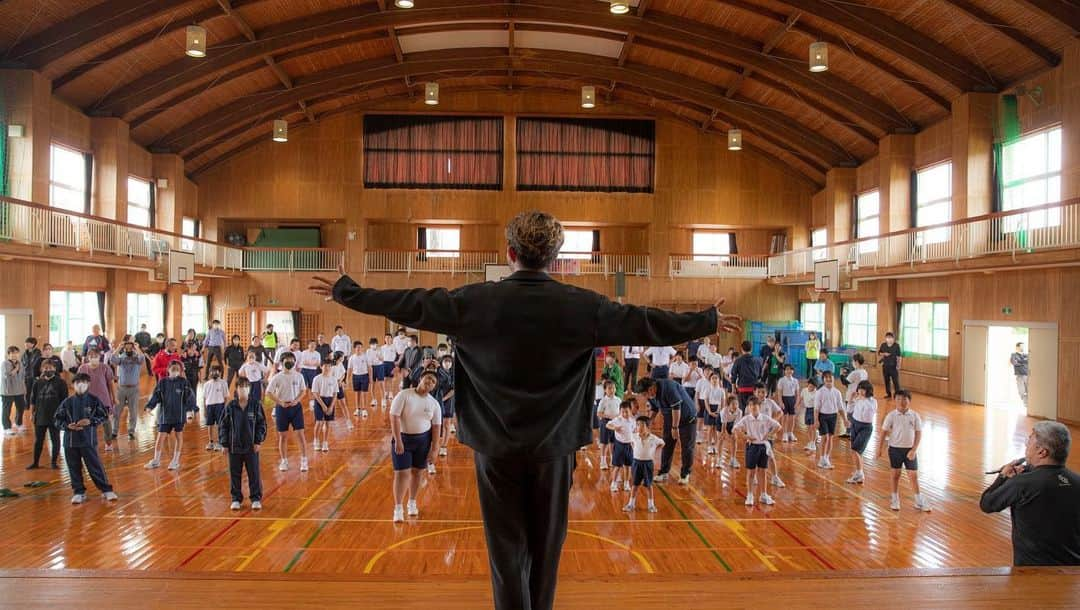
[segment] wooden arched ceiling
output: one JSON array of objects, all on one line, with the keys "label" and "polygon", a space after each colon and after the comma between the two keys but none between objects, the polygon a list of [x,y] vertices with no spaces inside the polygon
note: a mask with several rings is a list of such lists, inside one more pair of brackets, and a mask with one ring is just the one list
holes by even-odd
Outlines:
[{"label": "wooden arched ceiling", "polygon": [[[951,99],[966,91],[997,91],[1030,74],[1059,63],[1061,46],[1080,31],[1080,0],[954,0],[912,3],[908,0],[639,0],[630,15],[611,15],[606,2],[588,0],[416,0],[416,9],[395,9],[392,0],[71,0],[63,3],[9,0],[0,5],[0,47],[4,66],[35,68],[52,80],[55,92],[92,115],[121,117],[130,122],[133,138],[153,150],[181,153],[192,172],[206,169],[268,132],[271,118],[313,122],[342,108],[369,108],[415,94],[418,81],[437,79],[446,91],[529,86],[577,95],[577,85],[599,85],[608,99],[711,129],[742,128],[750,145],[821,184],[829,167],[856,165],[876,153],[877,139],[889,133],[910,133],[947,115]],[[183,56],[184,28],[194,22],[209,29],[209,55],[200,61]],[[806,70],[807,47],[814,39],[830,43],[830,71],[815,75]],[[544,41],[574,41],[572,51]],[[427,40],[424,48],[410,48],[409,40]]]}]

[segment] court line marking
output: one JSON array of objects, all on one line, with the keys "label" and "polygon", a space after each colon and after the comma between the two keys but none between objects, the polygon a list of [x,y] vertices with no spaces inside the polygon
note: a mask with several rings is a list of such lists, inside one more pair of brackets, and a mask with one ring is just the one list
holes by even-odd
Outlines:
[{"label": "court line marking", "polygon": [[247,555],[240,555],[243,559],[234,571],[239,572],[244,570],[280,533],[286,529],[303,510],[325,489],[348,464],[343,462],[314,492],[297,507],[289,517],[275,520],[268,526],[269,534],[261,539],[252,552]]},{"label": "court line marking", "polygon": [[[625,517],[621,519],[569,520],[569,524],[616,524],[645,526],[657,523],[684,523],[688,521],[696,523],[722,523],[725,519],[718,518],[694,518],[689,516],[685,519],[670,519],[656,518],[645,520],[630,520]],[[726,520],[740,522],[810,521],[810,522],[856,520],[865,521],[865,516],[838,516],[836,517],[787,517],[771,518],[759,517],[749,518],[731,517]],[[200,516],[194,515],[161,515],[140,514],[136,515],[108,515],[117,519],[190,520],[231,520],[236,517],[230,515],[217,516],[211,515]],[[483,524],[481,519],[424,519],[423,523],[438,524]],[[335,520],[340,523],[392,523],[392,519],[378,518],[342,518]],[[246,515],[244,520],[255,521],[272,521],[280,517],[269,517]],[[313,517],[296,517],[291,520],[297,522],[310,521],[321,521],[325,518]],[[899,517],[884,520],[899,520]]]},{"label": "court line marking", "polygon": [[166,471],[164,476],[170,477],[170,480],[155,487],[137,496],[123,505],[119,506],[117,510],[122,510],[164,488],[176,484],[177,480],[191,473],[197,472],[204,466],[208,464],[216,457],[212,456],[204,460],[200,461],[194,466],[189,466],[178,471]]},{"label": "court line marking", "polygon": [[[178,570],[183,568],[205,550],[214,544],[220,538],[235,526],[241,522],[241,517],[245,516],[254,511],[249,507],[244,513],[234,516],[232,522],[227,525],[180,563],[177,567]],[[266,498],[271,496],[285,484],[281,482],[262,497]]]},{"label": "court line marking", "polygon": [[[721,518],[721,523],[739,538],[747,548],[751,550],[756,557],[761,561],[766,568],[773,572],[779,572],[778,568],[771,562],[765,554],[760,551],[745,532],[745,528],[739,523],[727,518],[695,487],[691,485],[685,486],[714,514]],[[801,569],[801,567],[791,564],[797,569]]]},{"label": "court line marking", "polygon": [[[363,570],[363,574],[370,574],[375,566],[381,558],[391,551],[415,541],[439,535],[458,532],[476,530],[482,530],[483,526],[469,526],[463,527],[443,529],[410,537],[392,544],[379,551],[368,561]],[[624,544],[612,539],[599,535],[568,528],[567,532],[599,540],[613,545],[630,553],[640,563],[647,573],[654,574],[655,570],[652,565],[641,552],[635,550]]]},{"label": "court line marking", "polygon": [[709,548],[711,553],[728,572],[733,572],[732,568],[717,551],[713,550],[715,547],[694,524],[686,515],[682,509],[677,506],[663,486],[656,485],[656,488],[660,490],[669,503],[683,518],[683,520],[698,537],[705,547]]},{"label": "court line marking", "polygon": [[304,544],[295,554],[282,572],[289,573],[294,566],[298,563],[304,553],[321,533],[329,522],[334,521],[334,517],[341,508],[349,499],[361,483],[374,471],[381,468],[380,464],[385,460],[386,455],[377,458],[369,465],[367,469],[357,480],[335,507],[328,517],[323,520]]}]

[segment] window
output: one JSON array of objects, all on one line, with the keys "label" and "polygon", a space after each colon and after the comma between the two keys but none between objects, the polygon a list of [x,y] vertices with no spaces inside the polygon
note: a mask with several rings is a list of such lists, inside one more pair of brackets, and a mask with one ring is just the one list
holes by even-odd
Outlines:
[{"label": "window", "polygon": [[127,183],[128,197],[127,214],[127,223],[149,228],[153,223],[151,183],[129,176]]},{"label": "window", "polygon": [[[920,227],[949,222],[951,218],[951,188],[952,184],[951,163],[943,163],[918,171],[916,175],[916,226]],[[943,242],[949,240],[950,230],[947,226],[918,233],[916,240],[918,245],[930,244]]]},{"label": "window", "polygon": [[[1027,136],[1003,146],[1003,167],[1003,211],[1022,209],[1061,201],[1062,132],[1061,127]],[[1013,217],[1006,221],[1005,230],[1010,232],[1022,229],[1035,229],[1058,226],[1061,222],[1061,210],[1043,210]]]},{"label": "window", "polygon": [[590,230],[564,230],[564,243],[561,249],[558,258],[562,259],[581,260],[590,260],[594,247],[594,231]]},{"label": "window", "polygon": [[653,189],[655,146],[655,122],[646,120],[571,118],[517,118],[517,189],[528,191],[580,191],[652,193]]},{"label": "window", "polygon": [[364,115],[364,184],[366,188],[429,188],[497,190],[502,189],[503,143],[503,117],[489,117],[392,115]]},{"label": "window", "polygon": [[423,228],[419,229],[418,245],[420,250],[426,250],[426,256],[434,258],[456,258],[460,256],[460,228],[439,228]]},{"label": "window", "polygon": [[903,303],[901,307],[900,320],[900,343],[905,353],[915,353],[943,357],[948,356],[949,331],[949,304],[945,302],[922,302],[918,303]]},{"label": "window", "polygon": [[[856,235],[859,240],[869,237],[876,237],[880,232],[880,226],[879,222],[880,206],[879,192],[875,190],[857,196],[857,216]],[[878,240],[874,239],[862,241],[858,245],[858,253],[876,252],[878,248]]]},{"label": "window", "polygon": [[163,295],[150,293],[127,293],[127,332],[133,335],[139,331],[140,325],[146,324],[148,332],[152,334],[163,332],[165,328],[164,315],[164,302]]},{"label": "window", "polygon": [[729,258],[731,241],[731,233],[710,231],[693,231],[693,261],[711,261],[728,262]]},{"label": "window", "polygon": [[[188,217],[182,217],[181,234],[185,237],[194,238],[198,238],[198,221]],[[193,239],[181,239],[181,249],[187,251],[194,251],[195,243]]]},{"label": "window", "polygon": [[843,308],[843,344],[858,347],[872,347],[876,345],[877,327],[877,303],[844,303]]},{"label": "window", "polygon": [[819,334],[819,338],[824,334],[825,328],[825,303],[801,303],[800,308],[800,319],[803,329],[817,331]]},{"label": "window", "polygon": [[198,334],[204,334],[208,328],[208,297],[200,295],[183,294],[181,302],[182,316],[182,332],[186,333],[188,329],[195,329]]},{"label": "window", "polygon": [[51,147],[50,192],[50,202],[52,206],[73,212],[88,214],[90,206],[88,180],[90,157],[83,153],[54,143]]},{"label": "window", "polygon": [[50,291],[49,336],[49,341],[59,350],[69,339],[81,350],[85,338],[91,334],[91,329],[93,325],[102,323],[97,292],[84,292]]},{"label": "window", "polygon": [[828,256],[828,249],[824,247],[827,245],[827,229],[824,227],[815,229],[811,229],[811,247],[816,249],[813,252],[813,261],[827,260]]}]

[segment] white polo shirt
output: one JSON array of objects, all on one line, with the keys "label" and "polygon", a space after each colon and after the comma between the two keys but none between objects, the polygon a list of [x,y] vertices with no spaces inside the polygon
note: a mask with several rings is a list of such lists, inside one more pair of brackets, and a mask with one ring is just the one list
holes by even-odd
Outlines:
[{"label": "white polo shirt", "polygon": [[437,400],[429,394],[421,395],[413,388],[409,388],[398,393],[393,400],[390,409],[390,416],[401,416],[401,433],[406,434],[421,434],[430,430],[433,425],[441,425],[442,413],[441,408]]},{"label": "white polo shirt", "polygon": [[854,399],[858,384],[862,381],[869,380],[869,375],[865,369],[857,368],[850,372],[847,377],[849,383],[846,389],[846,401],[850,404]]},{"label": "white polo shirt", "polygon": [[282,402],[293,402],[298,400],[303,394],[306,387],[304,377],[294,369],[292,370],[284,371],[274,376],[270,381],[267,388],[267,393],[272,395]]},{"label": "white polo shirt", "polygon": [[246,362],[239,368],[239,373],[251,383],[259,382],[265,377],[269,370],[264,364],[257,362]]},{"label": "white polo shirt", "polygon": [[384,345],[379,348],[379,352],[382,362],[392,362],[396,361],[399,355],[393,344],[389,345]]},{"label": "white polo shirt", "polygon": [[799,391],[799,381],[793,376],[790,378],[786,376],[781,378],[777,382],[777,388],[781,396],[790,397],[794,397],[798,395]]},{"label": "white polo shirt", "polygon": [[399,336],[395,335],[392,340],[392,345],[395,351],[395,354],[399,355],[403,354],[405,350],[408,346],[408,338],[405,336]]},{"label": "white polo shirt", "polygon": [[723,424],[725,424],[738,421],[743,415],[737,406],[732,409],[725,408],[720,411],[720,419]]},{"label": "white polo shirt", "polygon": [[921,430],[922,426],[921,416],[909,408],[906,413],[902,413],[898,410],[894,410],[887,414],[882,425],[882,433],[887,435],[889,447],[910,448],[914,446],[916,432]]},{"label": "white polo shirt", "polygon": [[614,419],[619,417],[621,401],[617,396],[606,397],[606,396],[601,399],[597,410],[599,417],[606,419]]},{"label": "white polo shirt", "polygon": [[382,365],[382,359],[379,350],[376,348],[370,348],[366,350],[364,355],[368,362],[369,366]]},{"label": "white polo shirt", "polygon": [[649,461],[654,460],[656,450],[664,446],[664,441],[659,436],[650,433],[644,440],[640,435],[635,432],[632,436],[631,441],[633,455],[633,459],[641,461]]},{"label": "white polo shirt", "polygon": [[781,416],[783,414],[783,410],[775,401],[770,398],[766,398],[762,401],[761,408],[761,414],[774,418]]},{"label": "white polo shirt", "polygon": [[332,338],[330,343],[332,352],[340,352],[343,354],[349,354],[352,350],[352,343],[351,339],[347,334],[337,335],[335,334]]},{"label": "white polo shirt", "polygon": [[369,370],[368,362],[366,356],[363,354],[352,354],[348,360],[348,367],[352,375],[367,375]]},{"label": "white polo shirt", "polygon": [[204,395],[205,405],[223,404],[227,402],[228,390],[228,383],[223,379],[212,380],[212,379],[204,383],[203,387]]},{"label": "white polo shirt", "polygon": [[876,420],[877,402],[875,398],[872,397],[868,398],[856,399],[851,408],[851,416],[853,419],[863,423],[873,424]]},{"label": "white polo shirt", "polygon": [[336,396],[338,387],[338,381],[334,378],[332,374],[326,375],[320,373],[312,380],[311,389],[312,393],[322,398],[332,397]]},{"label": "white polo shirt", "polygon": [[640,359],[644,349],[640,346],[623,346],[623,355],[624,359]]},{"label": "white polo shirt", "polygon": [[836,387],[830,388],[824,386],[816,391],[815,404],[819,414],[827,415],[837,413],[844,408],[844,398]]},{"label": "white polo shirt", "polygon": [[711,382],[703,377],[697,383],[695,387],[695,399],[708,402],[708,394],[711,388]]},{"label": "white polo shirt", "polygon": [[669,376],[674,379],[678,379],[682,380],[687,374],[689,371],[689,365],[685,362],[677,362],[671,364],[669,370]]},{"label": "white polo shirt", "polygon": [[671,359],[677,352],[671,346],[657,346],[648,348],[644,353],[645,356],[650,358],[653,366],[669,366]]},{"label": "white polo shirt", "polygon": [[801,392],[802,403],[805,409],[813,410],[815,407],[817,392],[816,390],[812,391],[805,387]]},{"label": "white polo shirt", "polygon": [[621,415],[610,421],[613,426],[616,441],[627,444],[631,444],[636,423],[632,417],[629,419],[623,418]]},{"label": "white polo shirt", "polygon": [[710,384],[710,388],[708,392],[708,404],[712,405],[723,406],[726,396],[726,392],[722,385],[712,386]]},{"label": "white polo shirt", "polygon": [[733,429],[743,431],[751,444],[764,444],[771,433],[780,428],[780,424],[770,417],[766,416],[763,411],[756,416],[746,415],[736,422]]},{"label": "white polo shirt", "polygon": [[692,388],[696,388],[697,384],[702,378],[702,368],[694,368],[682,376],[683,382],[682,381],[684,387]]},{"label": "white polo shirt", "polygon": [[303,351],[297,361],[299,367],[306,369],[320,369],[321,367],[322,357],[320,353],[316,351]]}]

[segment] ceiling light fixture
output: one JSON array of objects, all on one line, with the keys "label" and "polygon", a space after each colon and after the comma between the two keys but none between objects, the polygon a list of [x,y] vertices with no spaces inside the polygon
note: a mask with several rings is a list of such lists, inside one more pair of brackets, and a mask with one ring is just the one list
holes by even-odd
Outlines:
[{"label": "ceiling light fixture", "polygon": [[734,128],[728,130],[727,141],[729,151],[738,151],[742,149],[742,134],[740,129]]},{"label": "ceiling light fixture", "polygon": [[629,13],[630,9],[629,2],[625,1],[617,0],[610,0],[610,12],[614,14],[621,15]]},{"label": "ceiling light fixture", "polygon": [[436,82],[427,82],[425,85],[425,98],[424,103],[427,105],[439,105],[439,84]]},{"label": "ceiling light fixture", "polygon": [[186,29],[186,55],[197,58],[203,58],[206,54],[206,29],[198,25],[189,25]]},{"label": "ceiling light fixture", "polygon": [[409,9],[414,7],[414,0],[395,0],[395,6],[398,8]]},{"label": "ceiling light fixture", "polygon": [[818,41],[810,44],[809,51],[809,70],[812,72],[824,72],[828,70],[828,50],[827,43]]},{"label": "ceiling light fixture", "polygon": [[286,120],[281,119],[273,120],[273,134],[272,138],[274,142],[288,142],[288,124]]},{"label": "ceiling light fixture", "polygon": [[594,86],[583,86],[581,90],[581,108],[591,109],[595,107],[596,103],[596,94]]}]

